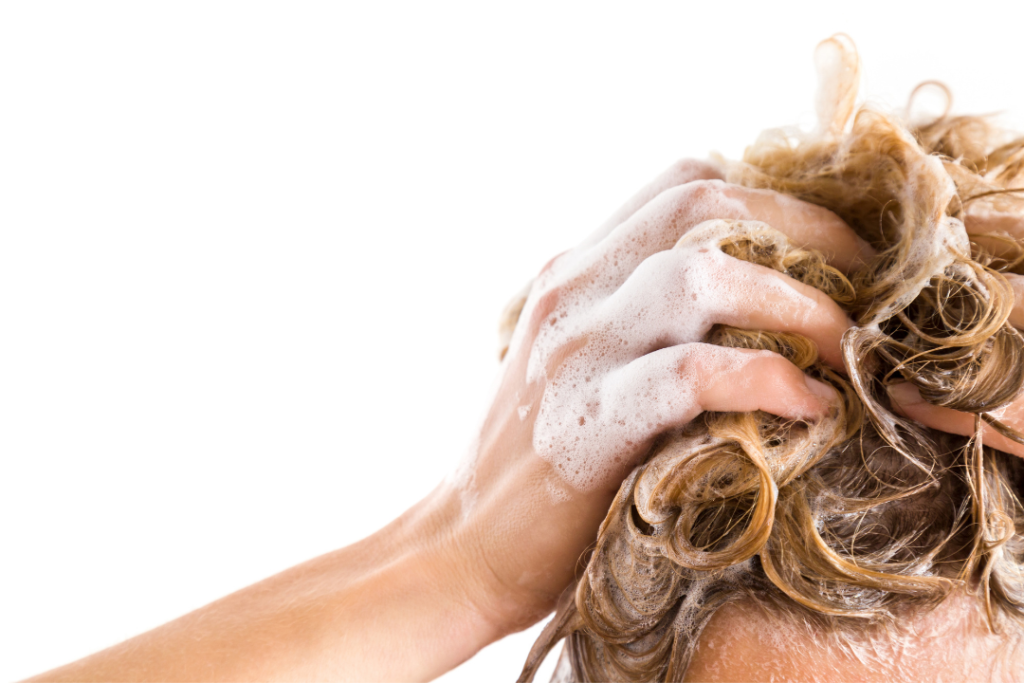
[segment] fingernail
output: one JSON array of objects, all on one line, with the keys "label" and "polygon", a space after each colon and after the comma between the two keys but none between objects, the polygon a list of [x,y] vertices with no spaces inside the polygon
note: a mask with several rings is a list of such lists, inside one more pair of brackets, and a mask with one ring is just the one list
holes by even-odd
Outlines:
[{"label": "fingernail", "polygon": [[814,379],[805,375],[805,380],[808,390],[824,402],[830,404],[838,403],[838,392],[830,385]]},{"label": "fingernail", "polygon": [[891,399],[897,404],[904,406],[918,405],[924,402],[918,389],[911,382],[904,382],[902,383],[894,384],[887,387],[887,391]]},{"label": "fingernail", "polygon": [[858,256],[865,264],[869,262],[875,254],[875,251],[868,242],[858,236],[857,239],[859,250]]}]

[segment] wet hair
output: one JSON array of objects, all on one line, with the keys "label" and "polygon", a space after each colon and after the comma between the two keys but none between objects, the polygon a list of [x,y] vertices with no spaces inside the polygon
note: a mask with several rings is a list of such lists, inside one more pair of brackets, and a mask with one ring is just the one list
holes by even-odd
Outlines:
[{"label": "wet hair", "polygon": [[[858,323],[842,339],[847,377],[820,362],[815,345],[799,335],[715,327],[707,341],[725,346],[772,350],[836,389],[842,398],[831,416],[812,424],[784,420],[766,413],[706,413],[685,428],[663,435],[620,487],[576,582],[565,593],[525,664],[521,680],[531,680],[548,650],[565,638],[563,678],[581,681],[682,681],[703,628],[721,606],[744,598],[840,633],[893,625],[907,609],[930,609],[958,590],[982,599],[991,629],[1019,629],[1024,622],[1024,460],[980,444],[983,423],[1021,444],[1024,438],[1000,422],[998,410],[1016,398],[1024,383],[1024,337],[1007,322],[1015,297],[1004,273],[1020,271],[1024,259],[1018,243],[1004,234],[968,237],[963,221],[995,215],[1024,221],[1024,198],[1012,190],[1024,185],[1024,138],[1013,139],[982,117],[940,117],[926,123],[906,124],[901,116],[855,105],[859,63],[850,39],[838,35],[818,46],[823,83],[817,132],[782,131],[765,132],[739,162],[724,163],[728,182],[786,193],[835,212],[878,251],[876,257],[848,277],[830,266],[821,254],[792,246],[782,234],[762,223],[730,220],[701,225],[684,239],[714,239],[726,254],[774,269],[826,293]],[[975,415],[975,435],[967,438],[928,428],[893,412],[885,387],[904,380],[913,383],[927,402]]]}]

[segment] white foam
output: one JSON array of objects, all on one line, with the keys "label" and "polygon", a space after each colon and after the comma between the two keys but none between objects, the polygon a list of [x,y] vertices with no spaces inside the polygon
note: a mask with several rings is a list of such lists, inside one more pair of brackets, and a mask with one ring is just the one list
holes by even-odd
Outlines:
[{"label": "white foam", "polygon": [[[921,220],[907,220],[903,230],[913,233],[905,261],[905,282],[897,298],[879,310],[868,324],[877,324],[891,317],[894,311],[904,308],[919,295],[936,273],[941,273],[956,260],[957,255],[969,257],[971,253],[970,241],[962,221],[945,214],[946,209],[958,190],[938,157],[921,153],[908,158],[906,181],[903,186],[904,205],[927,207],[932,212]],[[895,129],[910,147],[918,147],[909,133],[902,129]],[[966,269],[964,275],[976,280]]]},{"label": "white foam", "polygon": [[[673,358],[703,369],[702,376],[731,372],[761,354],[722,354],[700,343],[714,324],[748,325],[752,311],[777,317],[801,310],[806,317],[815,303],[769,271],[732,259],[716,247],[724,238],[743,232],[768,229],[763,223],[713,220],[698,225],[673,248],[650,255],[617,287],[605,286],[606,271],[622,265],[621,261],[603,270],[565,264],[538,277],[540,293],[556,288],[565,293],[539,326],[528,363],[527,381],[546,383],[534,426],[533,449],[576,489],[587,490],[604,481],[654,435],[699,414],[698,397],[705,387],[689,376],[682,377],[658,349],[692,343]],[[553,357],[575,342],[581,346],[562,359],[554,376],[547,376]],[[523,313],[533,316],[537,301],[530,301]],[[614,260],[621,251],[610,251],[605,256]]]}]

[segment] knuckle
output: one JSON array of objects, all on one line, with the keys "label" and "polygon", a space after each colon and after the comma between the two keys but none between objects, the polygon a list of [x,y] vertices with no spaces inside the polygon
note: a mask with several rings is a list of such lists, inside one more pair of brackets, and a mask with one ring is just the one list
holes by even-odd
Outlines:
[{"label": "knuckle", "polygon": [[671,250],[663,250],[652,254],[643,259],[629,276],[621,289],[630,296],[634,296],[637,290],[653,292],[668,287],[685,287],[690,276],[689,269],[685,267],[685,260],[679,251]]},{"label": "knuckle", "polygon": [[536,301],[531,318],[531,327],[537,329],[544,320],[555,311],[563,293],[557,288],[552,288],[539,295]]},{"label": "knuckle", "polygon": [[726,185],[723,181],[715,179],[698,179],[681,186],[685,191],[683,195],[694,200],[705,199],[712,199],[722,195]]},{"label": "knuckle", "polygon": [[755,359],[755,371],[763,375],[764,379],[771,383],[784,384],[790,382],[793,378],[793,372],[796,368],[790,362],[780,355],[770,352],[764,352]]},{"label": "knuckle", "polygon": [[719,204],[724,195],[726,186],[723,181],[715,179],[699,179],[669,189],[662,193],[663,200],[676,218],[685,220],[696,215],[703,215],[708,207]]},{"label": "knuckle", "polygon": [[677,357],[677,370],[680,375],[685,378],[691,378],[696,368],[695,355],[689,348],[683,347],[680,351]]},{"label": "knuckle", "polygon": [[678,260],[678,253],[670,250],[662,250],[654,253],[646,257],[639,265],[636,271],[641,271],[646,273],[657,272],[659,273],[675,266]]},{"label": "knuckle", "polygon": [[557,262],[565,257],[568,252],[567,251],[563,251],[550,259],[541,269],[538,274],[538,276],[543,275],[548,272],[552,270]]},{"label": "knuckle", "polygon": [[679,376],[688,382],[700,384],[699,379],[711,362],[719,358],[723,355],[724,348],[698,342],[684,344],[678,347],[676,358],[676,368]]},{"label": "knuckle", "polygon": [[687,183],[702,180],[722,179],[722,175],[719,169],[712,164],[706,161],[690,158],[684,158],[675,161],[668,169],[668,174],[672,179],[678,183]]},{"label": "knuckle", "polygon": [[661,257],[661,252],[656,252],[640,260],[626,278],[623,284],[623,288],[635,286],[638,282],[646,282],[649,278],[650,274],[656,269]]}]

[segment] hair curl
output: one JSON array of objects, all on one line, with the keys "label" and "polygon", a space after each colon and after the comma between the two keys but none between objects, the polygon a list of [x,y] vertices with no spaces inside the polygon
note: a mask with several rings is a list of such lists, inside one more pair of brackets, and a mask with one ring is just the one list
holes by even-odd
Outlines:
[{"label": "hair curl", "polygon": [[[894,115],[854,105],[859,64],[850,40],[838,35],[818,46],[822,69],[821,128],[811,136],[789,131],[767,131],[738,162],[726,164],[729,182],[786,193],[834,211],[877,250],[877,256],[848,280],[818,253],[795,247],[766,224],[739,221],[706,223],[683,239],[714,239],[727,254],[775,269],[826,293],[858,322],[842,339],[848,378],[820,363],[814,344],[798,335],[715,327],[710,343],[776,351],[843,397],[833,415],[817,423],[788,422],[766,413],[707,413],[683,429],[663,436],[620,487],[579,580],[567,590],[528,659],[520,680],[529,682],[549,649],[563,637],[572,680],[674,681],[683,679],[702,630],[716,611],[728,602],[749,597],[839,631],[893,623],[899,607],[933,607],[958,588],[983,598],[992,628],[1024,618],[1024,510],[1017,494],[1024,486],[1024,460],[981,445],[978,435],[984,421],[1018,443],[1024,440],[993,413],[1014,399],[1024,385],[1024,337],[1007,322],[1015,298],[1004,273],[1020,270],[1024,254],[1014,239],[994,229],[988,236],[966,236],[964,219],[997,226],[1000,216],[1024,221],[1024,204],[1016,191],[1024,174],[1024,138],[1011,139],[982,117],[942,117],[920,125],[907,125]],[[896,381],[911,381],[929,403],[975,414],[975,437],[962,437],[928,429],[893,412],[884,388]]]}]

